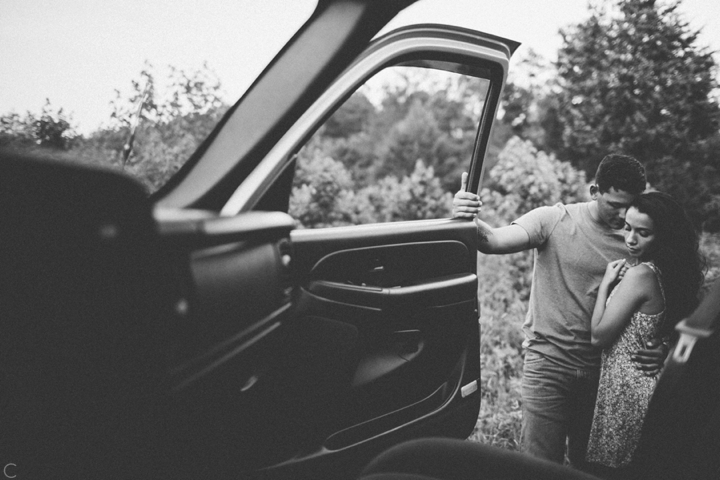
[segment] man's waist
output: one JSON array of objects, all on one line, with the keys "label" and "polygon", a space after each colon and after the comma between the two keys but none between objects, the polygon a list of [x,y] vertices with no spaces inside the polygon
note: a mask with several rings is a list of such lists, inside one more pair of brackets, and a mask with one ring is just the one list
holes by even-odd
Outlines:
[{"label": "man's waist", "polygon": [[565,367],[583,369],[599,369],[601,362],[601,351],[589,343],[570,343],[562,344],[546,337],[535,336],[532,338],[527,338],[523,343],[523,347],[527,350],[531,350],[547,358],[551,361]]}]

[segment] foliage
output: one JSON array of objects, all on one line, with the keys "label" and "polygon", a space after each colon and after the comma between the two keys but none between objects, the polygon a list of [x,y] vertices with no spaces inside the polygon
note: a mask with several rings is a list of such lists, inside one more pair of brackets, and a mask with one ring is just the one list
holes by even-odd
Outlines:
[{"label": "foliage", "polygon": [[[480,348],[481,370],[480,388],[481,392],[481,408],[475,428],[469,439],[475,441],[514,450],[519,449],[522,414],[521,409],[520,384],[522,376],[522,333],[520,327],[523,320],[526,303],[516,300],[510,308],[506,308],[504,302],[499,304],[492,301],[484,301],[481,310],[480,327],[482,336]],[[514,291],[497,285],[492,288],[501,296],[508,295],[512,298]],[[490,283],[490,279],[483,275],[483,283]],[[482,274],[490,273],[489,269]]]},{"label": "foliage", "polygon": [[500,154],[498,162],[489,173],[490,181],[481,193],[485,203],[491,203],[499,221],[507,223],[530,210],[545,205],[550,205],[560,202],[569,203],[588,199],[584,173],[577,170],[567,162],[559,161],[556,157],[537,150],[530,141],[524,141],[517,137],[513,137],[507,143],[504,149]]},{"label": "foliage", "polygon": [[72,147],[78,136],[72,124],[72,118],[64,113],[63,108],[55,109],[51,104],[48,98],[39,115],[27,112],[23,117],[16,113],[6,114],[0,117],[0,146],[8,148],[27,150],[37,148],[49,150],[67,150]]},{"label": "foliage", "polygon": [[432,111],[427,109],[421,100],[417,99],[412,103],[404,118],[392,127],[385,141],[385,151],[382,156],[383,162],[377,173],[377,177],[381,178],[390,174],[400,176],[408,174],[417,160],[422,158],[433,151],[433,147],[437,142],[441,134],[438,122],[435,118]]},{"label": "foliage", "polygon": [[[387,77],[380,76],[379,85],[366,86],[355,92],[330,118],[312,140],[322,144],[327,155],[343,163],[353,174],[359,188],[374,184],[389,175],[401,178],[412,173],[418,160],[432,168],[446,191],[456,191],[461,172],[465,170],[473,150],[478,118],[487,87],[487,83],[471,77],[459,76],[435,76],[421,69],[399,68]],[[369,96],[375,100],[370,103]]]},{"label": "foliage", "polygon": [[427,167],[422,160],[418,160],[413,171],[401,179],[393,176],[389,176],[382,179],[377,186],[373,185],[366,187],[359,192],[359,198],[367,198],[374,211],[373,222],[383,222],[426,219],[449,217],[451,213],[452,194],[441,187],[439,179],[436,178],[432,167]]},{"label": "foliage", "polygon": [[718,85],[715,76],[716,66],[711,52],[698,46],[698,31],[692,31],[678,13],[679,0],[663,3],[652,0],[618,0],[613,9],[592,8],[588,19],[563,31],[563,44],[558,55],[558,69],[561,88],[556,96],[558,120],[562,125],[562,146],[558,153],[592,176],[602,156],[611,152],[621,152],[635,156],[646,165],[650,183],[656,188],[672,195],[688,208],[697,224],[709,219],[709,212],[702,208],[717,191],[719,182],[717,140],[720,123],[720,109],[713,94]]},{"label": "foliage", "polygon": [[195,71],[187,72],[170,66],[166,82],[158,83],[152,65],[146,64],[138,79],[131,82],[131,91],[126,97],[116,90],[116,98],[111,102],[112,112],[108,124],[85,137],[76,134],[71,118],[61,109],[54,109],[48,99],[39,116],[29,112],[24,116],[13,113],[0,116],[0,146],[55,158],[105,166],[122,170],[144,183],[150,193],[160,187],[188,159],[217,123],[228,108],[221,99],[221,83],[207,65]]},{"label": "foliage", "polygon": [[706,292],[709,286],[720,277],[720,233],[709,233],[705,232],[700,237],[700,250],[706,262],[707,269],[705,275],[705,283],[703,287],[703,292]]},{"label": "foliage", "polygon": [[389,175],[373,185],[357,189],[351,174],[342,163],[325,155],[322,145],[310,142],[299,155],[290,202],[289,213],[300,222],[302,227],[310,228],[444,217],[450,216],[452,195],[442,189],[431,167],[426,167],[422,161],[417,162],[413,171],[401,179]]},{"label": "foliage", "polygon": [[165,85],[159,84],[156,79],[157,75],[152,64],[146,62],[139,79],[131,80],[131,92],[124,96],[119,90],[115,90],[115,98],[111,103],[112,109],[110,127],[115,128],[131,126],[136,116],[153,124],[166,124],[175,119],[195,114],[206,114],[221,108],[225,105],[221,97],[222,87],[219,79],[206,63],[199,69],[188,72],[169,65]]},{"label": "foliage", "polygon": [[302,226],[313,228],[346,225],[352,224],[352,220],[355,214],[351,200],[344,197],[352,196],[353,186],[352,177],[343,164],[325,155],[317,146],[309,145],[298,158],[293,184],[289,212]]},{"label": "foliage", "polygon": [[557,100],[554,92],[558,92],[557,75],[554,66],[537,53],[531,49],[522,55],[511,70],[501,99],[501,109],[497,123],[510,131],[513,135],[532,142],[539,149],[550,152],[556,152],[561,144],[561,126],[557,117]]},{"label": "foliage", "polygon": [[166,182],[189,158],[214,127],[228,108],[221,99],[221,83],[206,64],[200,69],[189,73],[170,66],[168,76],[164,85],[158,83],[152,66],[147,64],[140,74],[140,79],[131,81],[131,91],[125,98],[116,89],[116,98],[111,104],[113,111],[108,125],[79,142],[74,152],[78,158],[123,170],[143,182],[150,192],[154,191]]},{"label": "foliage", "polygon": [[346,103],[326,122],[324,126],[325,130],[324,134],[329,137],[336,138],[344,138],[354,134],[360,133],[366,129],[376,111],[374,106],[364,94],[358,92],[350,97]]}]

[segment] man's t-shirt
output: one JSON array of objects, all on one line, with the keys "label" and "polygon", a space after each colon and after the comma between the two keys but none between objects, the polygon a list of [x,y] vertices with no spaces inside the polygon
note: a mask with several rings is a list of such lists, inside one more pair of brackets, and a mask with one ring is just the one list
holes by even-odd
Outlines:
[{"label": "man's t-shirt", "polygon": [[589,209],[589,202],[565,205],[561,204],[534,209],[513,222],[528,231],[531,244],[536,250],[529,308],[523,328],[525,336],[524,346],[541,354],[560,364],[573,368],[599,367],[601,350],[591,345],[591,320],[598,289],[605,272],[608,262],[627,257],[622,231],[610,229],[592,218]]}]

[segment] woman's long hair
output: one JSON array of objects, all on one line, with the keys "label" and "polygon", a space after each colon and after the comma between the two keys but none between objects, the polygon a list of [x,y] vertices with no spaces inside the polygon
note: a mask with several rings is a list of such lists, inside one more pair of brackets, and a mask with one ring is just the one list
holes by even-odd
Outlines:
[{"label": "woman's long hair", "polygon": [[638,196],[632,204],[640,212],[648,215],[653,221],[656,236],[652,254],[653,261],[661,272],[666,301],[666,314],[664,323],[661,327],[661,335],[667,335],[672,333],[676,324],[695,309],[699,300],[699,292],[704,279],[704,261],[699,251],[699,241],[697,233],[683,208],[669,195],[659,192],[648,192]]}]

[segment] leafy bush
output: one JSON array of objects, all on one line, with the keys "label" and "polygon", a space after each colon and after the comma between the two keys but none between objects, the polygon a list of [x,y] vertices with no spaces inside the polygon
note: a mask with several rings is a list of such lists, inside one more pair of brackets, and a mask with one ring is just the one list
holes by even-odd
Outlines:
[{"label": "leafy bush", "polygon": [[308,155],[299,156],[293,183],[292,193],[290,201],[289,214],[299,221],[302,226],[311,228],[345,225],[353,224],[353,219],[357,213],[351,200],[352,192],[354,184],[350,173],[341,162],[336,161],[317,150]]},{"label": "leafy bush", "polygon": [[356,190],[357,185],[343,163],[326,156],[323,149],[314,144],[309,144],[298,157],[289,210],[289,214],[298,220],[303,228],[312,228],[384,222],[450,217],[451,213],[452,194],[443,190],[431,167],[418,160],[413,171],[400,179],[393,175],[389,175],[372,185]]},{"label": "leafy bush", "polygon": [[422,160],[418,160],[413,171],[409,175],[399,179],[394,176],[388,176],[379,181],[377,185],[368,186],[359,192],[359,197],[366,197],[374,210],[374,221],[381,222],[427,219],[449,217],[451,214],[452,194],[443,190],[440,184],[440,180],[435,177],[433,168],[426,166]]},{"label": "leafy bush", "polygon": [[706,265],[707,269],[705,275],[705,284],[703,288],[703,292],[706,292],[710,284],[715,281],[720,277],[720,233],[703,233],[700,238],[700,250],[706,261]]}]

